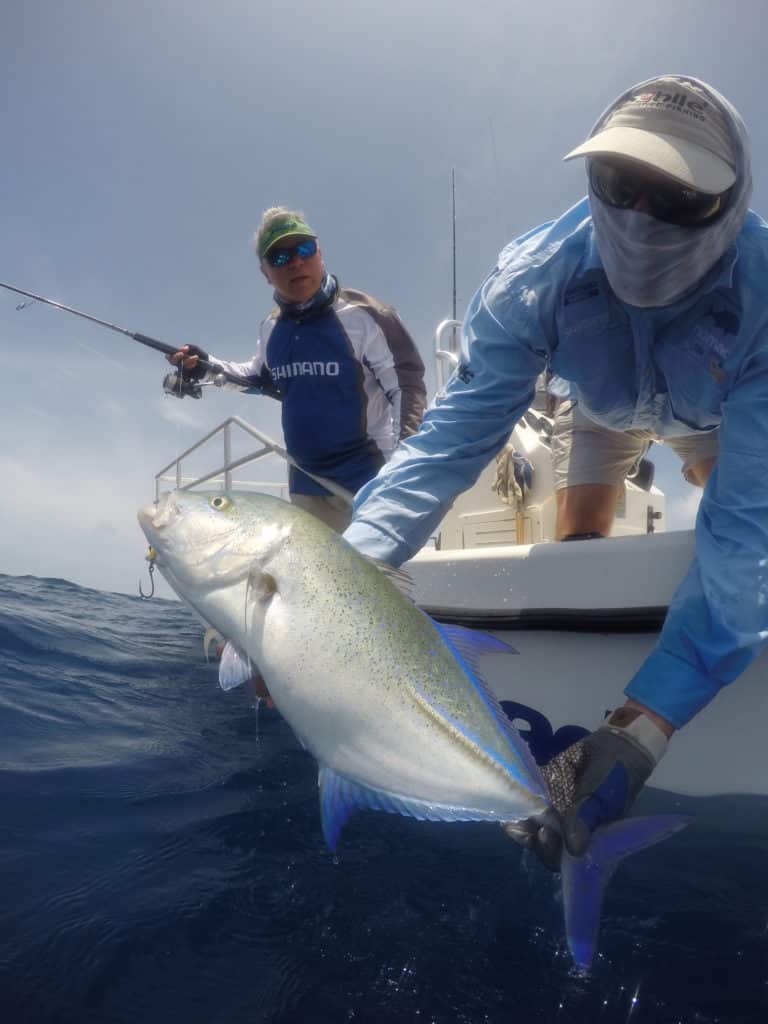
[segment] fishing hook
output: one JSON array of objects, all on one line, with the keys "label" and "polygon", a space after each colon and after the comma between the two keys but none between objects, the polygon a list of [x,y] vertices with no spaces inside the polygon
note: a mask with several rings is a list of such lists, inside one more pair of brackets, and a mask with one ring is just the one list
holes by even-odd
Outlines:
[{"label": "fishing hook", "polygon": [[149,574],[151,589],[149,593],[145,594],[143,590],[141,580],[138,585],[140,598],[144,600],[148,600],[152,598],[155,592],[155,585],[153,575],[155,568],[155,560],[157,556],[156,551],[150,546],[148,556],[147,554],[146,559],[149,563]]}]

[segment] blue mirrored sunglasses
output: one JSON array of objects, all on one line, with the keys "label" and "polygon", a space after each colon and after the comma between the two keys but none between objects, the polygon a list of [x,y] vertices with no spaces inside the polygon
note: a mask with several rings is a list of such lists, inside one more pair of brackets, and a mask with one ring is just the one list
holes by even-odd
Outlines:
[{"label": "blue mirrored sunglasses", "polygon": [[291,247],[273,247],[265,256],[266,261],[274,268],[284,267],[290,263],[294,256],[298,256],[303,259],[308,259],[316,254],[317,250],[317,241],[314,239],[306,239],[301,242]]}]

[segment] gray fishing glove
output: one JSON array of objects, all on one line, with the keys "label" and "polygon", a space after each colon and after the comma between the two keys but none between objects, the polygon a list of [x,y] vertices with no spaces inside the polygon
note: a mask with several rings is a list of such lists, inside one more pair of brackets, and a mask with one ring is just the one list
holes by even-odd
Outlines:
[{"label": "gray fishing glove", "polygon": [[638,709],[622,707],[614,712],[599,729],[569,747],[542,768],[542,773],[547,783],[552,804],[559,817],[560,829],[540,825],[532,820],[503,826],[508,835],[536,854],[550,870],[559,871],[563,843],[570,854],[577,857],[586,852],[594,829],[625,816],[666,750],[668,740],[662,730]]}]

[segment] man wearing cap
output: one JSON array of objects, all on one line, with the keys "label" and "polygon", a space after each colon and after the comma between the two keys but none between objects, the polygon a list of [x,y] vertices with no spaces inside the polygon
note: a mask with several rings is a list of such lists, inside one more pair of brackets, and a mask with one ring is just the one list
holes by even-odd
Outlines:
[{"label": "man wearing cap", "polygon": [[[168,359],[174,363],[183,362],[184,376],[195,381],[215,377],[216,369],[204,373],[196,366],[199,357],[254,384],[276,388],[282,401],[282,423],[287,452],[299,466],[353,494],[377,473],[400,440],[417,431],[425,406],[424,366],[414,343],[393,308],[360,291],[340,287],[337,279],[326,271],[315,233],[299,212],[276,206],[265,211],[254,241],[262,273],[273,287],[276,307],[262,323],[255,357],[242,363],[221,360],[194,346],[185,346]],[[292,465],[289,474],[290,500],[318,516],[336,530],[343,531],[351,516],[350,504]]]},{"label": "man wearing cap", "polygon": [[687,723],[758,655],[768,637],[768,316],[764,294],[768,273],[768,226],[748,208],[751,191],[749,140],[739,113],[713,88],[693,78],[668,74],[626,90],[601,116],[587,140],[565,158],[585,157],[589,195],[561,216],[508,244],[469,305],[463,327],[461,366],[425,417],[422,429],[402,446],[382,472],[359,493],[346,538],[363,552],[397,566],[420,549],[458,493],[471,486],[532,402],[539,373],[550,371],[559,394],[568,396],[556,423],[553,447],[560,538],[608,534],[624,479],[654,439],[669,445],[682,457],[685,477],[704,488],[696,529],[696,557],[673,600],[657,645],[624,690],[628,700],[598,730],[565,751],[544,768],[562,818],[559,833],[526,825],[507,830],[556,869],[564,842],[573,855],[583,854],[596,827],[625,815],[676,731]]},{"label": "man wearing cap", "polygon": [[[341,533],[351,519],[351,507],[343,492],[354,493],[377,473],[399,442],[419,428],[425,405],[424,366],[416,346],[393,308],[363,292],[341,287],[336,278],[326,271],[315,233],[299,212],[276,206],[265,211],[254,242],[263,275],[273,287],[276,306],[261,325],[256,353],[251,360],[241,363],[218,359],[197,346],[186,345],[168,359],[182,365],[183,378],[195,382],[216,377],[216,367],[247,379],[256,388],[267,385],[282,401],[282,424],[287,453],[312,476],[291,465],[289,469],[289,499]],[[246,683],[246,692],[273,705],[263,680],[258,673]],[[312,477],[321,477],[342,489],[340,494],[331,493]],[[206,372],[196,365],[201,357],[215,366]]]}]

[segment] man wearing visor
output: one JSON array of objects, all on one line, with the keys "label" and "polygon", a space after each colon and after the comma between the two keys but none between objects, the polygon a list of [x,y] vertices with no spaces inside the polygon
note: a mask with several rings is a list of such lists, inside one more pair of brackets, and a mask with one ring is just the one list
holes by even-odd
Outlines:
[{"label": "man wearing visor", "polygon": [[627,89],[601,116],[586,142],[565,157],[585,157],[589,196],[559,217],[510,243],[470,303],[463,325],[461,366],[425,416],[423,426],[360,493],[346,538],[364,553],[398,566],[422,546],[458,493],[472,485],[534,399],[537,376],[547,370],[562,401],[553,436],[559,538],[607,535],[625,478],[655,439],[679,453],[686,478],[704,488],[696,529],[697,555],[671,604],[658,644],[625,688],[626,702],[595,732],[567,749],[543,769],[561,815],[561,835],[533,826],[507,829],[552,867],[558,868],[563,841],[574,856],[584,853],[594,828],[625,815],[673,736],[756,658],[768,636],[768,315],[763,293],[768,276],[768,226],[748,208],[751,191],[749,141],[742,119],[730,103],[704,81],[669,74]]},{"label": "man wearing visor", "polygon": [[[354,493],[377,473],[400,440],[419,428],[425,405],[424,366],[415,344],[393,308],[360,291],[344,288],[326,270],[316,234],[299,212],[276,206],[265,211],[254,241],[262,273],[274,289],[275,307],[261,325],[255,356],[244,363],[221,360],[194,346],[185,346],[168,359],[175,364],[182,362],[186,379],[213,379],[215,370],[204,373],[197,366],[199,356],[225,370],[277,390],[282,403],[282,424],[287,452],[301,467]],[[340,532],[350,522],[351,510],[347,502],[292,466],[289,475],[290,499]]]},{"label": "man wearing visor", "polygon": [[[276,206],[265,211],[254,241],[262,273],[273,288],[276,306],[261,324],[255,356],[246,362],[224,361],[191,344],[168,357],[173,364],[182,364],[184,379],[196,382],[215,377],[218,368],[248,379],[256,387],[267,385],[281,397],[282,425],[286,450],[299,466],[353,494],[377,473],[400,440],[418,430],[426,402],[423,362],[413,341],[394,309],[365,293],[341,287],[335,277],[326,271],[316,234],[300,212]],[[300,469],[289,466],[289,497],[293,502],[341,533],[351,519],[351,506],[343,497],[332,493]],[[246,682],[246,693],[273,706],[263,678],[258,673]],[[196,365],[201,356],[215,366],[207,372]]]}]

